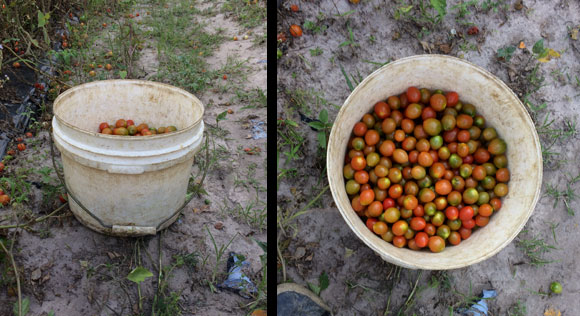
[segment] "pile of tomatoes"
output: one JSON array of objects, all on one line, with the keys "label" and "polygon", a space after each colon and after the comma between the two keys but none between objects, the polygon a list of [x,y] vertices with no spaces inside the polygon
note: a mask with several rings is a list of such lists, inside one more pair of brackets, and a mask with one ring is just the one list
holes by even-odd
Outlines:
[{"label": "pile of tomatoes", "polygon": [[174,126],[160,127],[157,128],[151,127],[144,123],[137,125],[131,120],[119,119],[113,124],[109,124],[104,122],[99,125],[99,133],[112,135],[131,136],[146,136],[151,135],[168,133],[176,131],[178,129]]},{"label": "pile of tomatoes", "polygon": [[500,198],[507,194],[510,173],[507,167],[506,144],[493,127],[487,126],[485,118],[477,113],[474,105],[460,102],[458,93],[451,91],[447,92],[410,87],[403,94],[388,97],[386,101],[376,103],[371,114],[366,114],[355,124],[348,146],[343,173],[346,180],[346,190],[354,210],[366,223],[368,228],[383,239],[397,247],[407,247],[416,251],[427,247],[433,252],[442,252],[447,244],[456,245],[469,237],[474,229],[487,225],[493,213],[500,210],[502,203]]}]

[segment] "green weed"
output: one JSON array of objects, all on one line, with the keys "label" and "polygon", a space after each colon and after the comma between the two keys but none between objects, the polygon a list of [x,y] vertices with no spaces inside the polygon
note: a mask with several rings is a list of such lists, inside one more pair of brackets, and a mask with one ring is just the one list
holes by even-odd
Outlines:
[{"label": "green weed", "polygon": [[[520,238],[517,244],[523,251],[530,261],[530,264],[537,266],[542,266],[551,263],[559,261],[560,260],[548,260],[543,256],[548,253],[552,250],[557,249],[556,247],[547,243],[544,239],[537,236],[532,236],[529,238]],[[526,234],[527,230],[521,232]]]},{"label": "green weed", "polygon": [[252,1],[246,0],[227,0],[222,6],[222,12],[228,12],[233,13],[242,26],[247,28],[251,28],[262,25],[266,19],[266,11],[265,2],[264,5],[261,1],[253,0]]},{"label": "green weed", "polygon": [[549,183],[546,184],[546,195],[552,197],[554,200],[554,208],[556,208],[560,201],[562,201],[569,215],[575,215],[575,214],[571,206],[571,202],[575,200],[579,197],[575,191],[572,187],[576,182],[580,181],[580,174],[575,177],[567,181],[565,190],[560,190],[556,188],[556,187]]},{"label": "green weed", "polygon": [[[211,276],[207,283],[213,293],[217,291],[217,288],[215,286],[217,278],[223,273],[218,272],[218,268],[221,268],[221,264],[224,259],[225,252],[230,245],[236,237],[237,233],[233,235],[231,239],[224,245],[218,246],[211,232],[207,226],[205,226],[207,232],[210,237],[215,253],[215,262],[212,263],[213,268],[212,271]],[[209,253],[203,261],[205,266],[209,257]]]},{"label": "green weed", "polygon": [[326,149],[328,135],[332,127],[332,123],[330,121],[329,123],[328,112],[325,108],[319,114],[318,121],[312,121],[307,124],[318,131],[317,137],[320,148],[324,150]]},{"label": "green weed", "polygon": [[527,309],[525,303],[524,303],[519,300],[507,310],[508,316],[526,316],[527,314]]}]

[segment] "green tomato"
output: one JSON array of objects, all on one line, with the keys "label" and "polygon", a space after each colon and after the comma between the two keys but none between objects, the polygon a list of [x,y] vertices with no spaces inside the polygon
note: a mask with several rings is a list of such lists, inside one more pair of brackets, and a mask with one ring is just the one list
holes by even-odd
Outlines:
[{"label": "green tomato", "polygon": [[550,284],[550,289],[553,293],[558,294],[560,294],[562,291],[562,285],[558,282],[555,281]]}]

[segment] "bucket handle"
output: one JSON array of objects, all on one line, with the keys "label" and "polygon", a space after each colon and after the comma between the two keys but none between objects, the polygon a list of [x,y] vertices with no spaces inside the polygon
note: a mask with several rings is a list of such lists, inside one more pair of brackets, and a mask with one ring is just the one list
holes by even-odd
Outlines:
[{"label": "bucket handle", "polygon": [[[55,172],[66,192],[79,207],[95,220],[103,227],[111,230],[116,233],[137,234],[155,235],[160,228],[162,226],[171,219],[181,213],[181,212],[193,198],[193,194],[187,194],[184,203],[172,214],[162,221],[155,227],[125,226],[113,225],[104,223],[101,219],[83,205],[72,193],[69,189],[64,179],[64,176],[56,165],[54,149],[54,143],[52,135],[52,126],[49,133],[51,153],[51,158]],[[206,158],[209,154],[208,134],[204,131],[206,138]],[[201,181],[199,184],[201,186],[205,177],[205,171]]]}]

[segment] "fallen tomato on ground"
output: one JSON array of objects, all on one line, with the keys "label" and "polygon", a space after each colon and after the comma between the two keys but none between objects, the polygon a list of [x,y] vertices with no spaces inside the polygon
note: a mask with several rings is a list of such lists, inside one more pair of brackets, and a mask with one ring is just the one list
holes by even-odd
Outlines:
[{"label": "fallen tomato on ground", "polygon": [[302,35],[302,30],[300,26],[294,24],[290,26],[290,34],[294,37],[301,37]]}]

